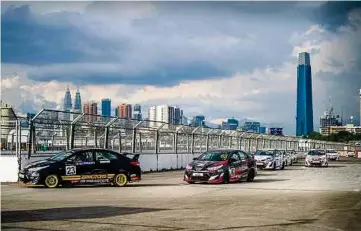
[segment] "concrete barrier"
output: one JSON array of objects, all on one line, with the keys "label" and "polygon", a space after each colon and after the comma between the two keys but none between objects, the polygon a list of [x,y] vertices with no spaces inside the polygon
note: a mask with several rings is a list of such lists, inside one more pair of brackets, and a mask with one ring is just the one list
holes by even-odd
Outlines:
[{"label": "concrete barrier", "polygon": [[[140,154],[139,161],[143,172],[158,171],[167,170],[184,169],[187,164],[192,161],[192,159],[201,154],[196,154],[182,153],[178,154],[170,153],[163,153],[159,154],[149,153]],[[1,155],[1,182],[17,182],[18,166],[17,159],[15,155]],[[30,159],[27,159],[27,155],[23,152],[21,163],[22,168],[31,162],[42,160],[48,158],[55,153],[41,153],[33,155]],[[132,155],[128,156],[132,158]]]},{"label": "concrete barrier", "polygon": [[16,156],[14,155],[1,155],[0,158],[0,182],[17,182],[18,178],[18,161]]}]

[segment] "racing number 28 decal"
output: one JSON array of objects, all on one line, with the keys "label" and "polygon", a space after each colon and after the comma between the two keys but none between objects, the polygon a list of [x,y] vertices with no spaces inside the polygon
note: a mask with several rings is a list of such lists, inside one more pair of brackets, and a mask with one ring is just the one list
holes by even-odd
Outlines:
[{"label": "racing number 28 decal", "polygon": [[66,175],[75,175],[76,173],[76,166],[66,166],[66,167],[65,171],[66,169]]}]

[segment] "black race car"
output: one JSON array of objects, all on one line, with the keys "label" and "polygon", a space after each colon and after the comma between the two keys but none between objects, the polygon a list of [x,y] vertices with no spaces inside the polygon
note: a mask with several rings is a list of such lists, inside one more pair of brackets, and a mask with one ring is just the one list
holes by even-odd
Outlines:
[{"label": "black race car", "polygon": [[141,181],[141,170],[139,160],[139,154],[135,154],[133,158],[130,158],[125,155],[110,150],[97,148],[88,148],[86,149],[74,149],[67,151],[61,152],[47,159],[30,163],[19,172],[19,180],[25,183],[32,182],[32,184],[39,184],[44,185],[49,188],[54,188],[60,185],[83,184],[90,184],[109,183],[119,187],[124,186],[129,182],[137,181]]},{"label": "black race car", "polygon": [[249,154],[240,150],[228,149],[224,149],[220,150],[216,150],[208,151],[204,153],[197,158],[193,158],[195,160],[187,165],[184,174],[184,181],[191,183],[199,182],[202,183],[225,183],[239,181],[243,179],[247,180],[249,182],[253,181],[257,173],[256,170],[256,164],[251,154]]}]

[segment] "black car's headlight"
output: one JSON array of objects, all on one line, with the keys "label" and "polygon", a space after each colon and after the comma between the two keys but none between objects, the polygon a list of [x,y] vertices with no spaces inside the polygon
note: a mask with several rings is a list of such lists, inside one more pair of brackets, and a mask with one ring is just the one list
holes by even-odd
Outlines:
[{"label": "black car's headlight", "polygon": [[38,171],[39,171],[48,167],[49,166],[43,166],[39,167],[29,168],[28,170],[31,175],[39,175]]}]

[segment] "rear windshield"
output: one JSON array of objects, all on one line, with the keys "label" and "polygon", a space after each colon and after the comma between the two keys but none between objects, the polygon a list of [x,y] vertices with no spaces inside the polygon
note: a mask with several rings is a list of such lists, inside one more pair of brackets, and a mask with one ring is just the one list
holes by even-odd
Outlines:
[{"label": "rear windshield", "polygon": [[308,155],[325,155],[325,152],[320,150],[313,150],[309,152]]},{"label": "rear windshield", "polygon": [[274,155],[274,151],[270,150],[260,150],[256,151],[255,155],[262,156],[270,156]]},{"label": "rear windshield", "polygon": [[203,154],[198,158],[198,160],[213,161],[223,161],[228,159],[229,153],[227,152],[207,152]]}]

